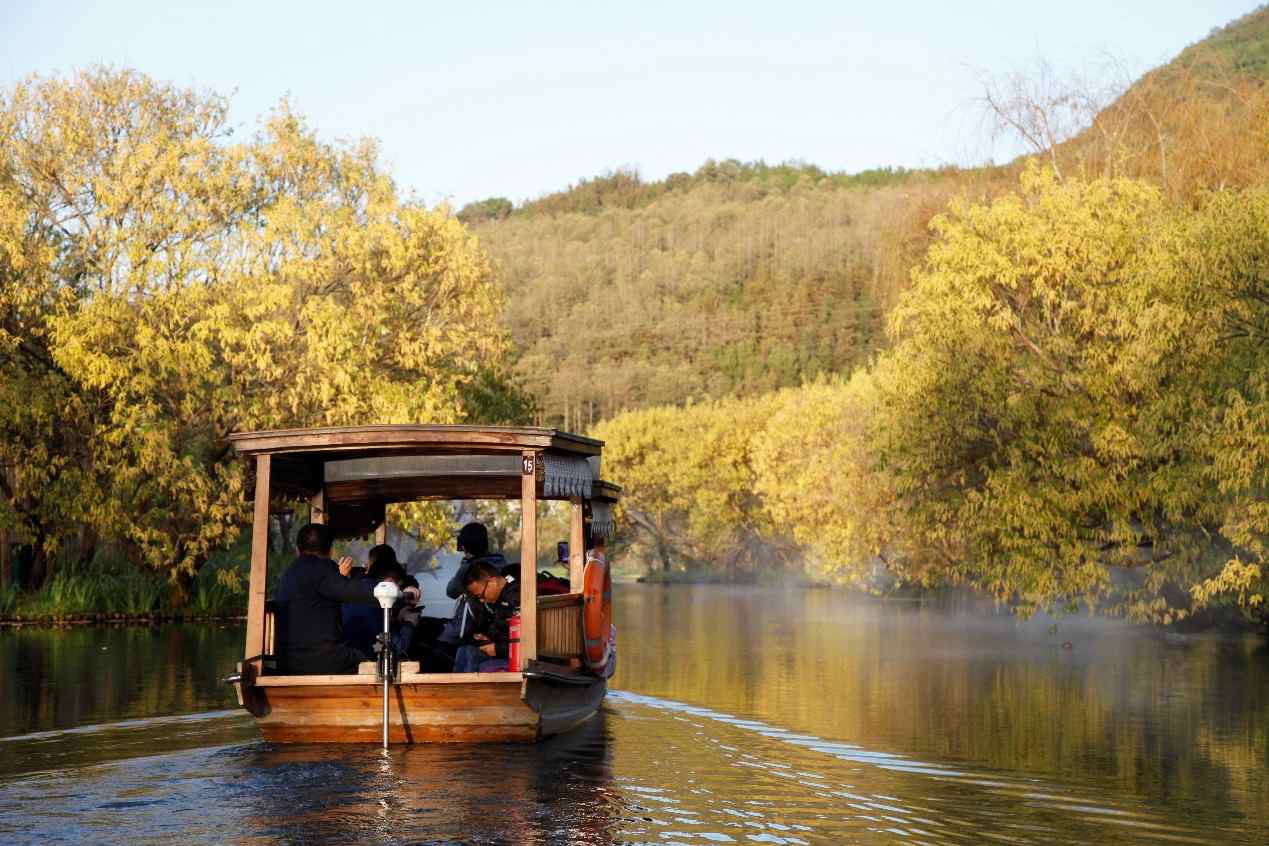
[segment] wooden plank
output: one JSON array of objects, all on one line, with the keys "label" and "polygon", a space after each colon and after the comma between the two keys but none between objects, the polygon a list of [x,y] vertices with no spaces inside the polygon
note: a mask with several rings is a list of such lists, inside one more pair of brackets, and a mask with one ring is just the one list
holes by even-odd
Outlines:
[{"label": "wooden plank", "polygon": [[264,633],[262,641],[262,654],[276,656],[276,614],[267,608],[268,603],[266,601],[266,610],[264,614]]},{"label": "wooden plank", "polygon": [[[532,743],[538,739],[538,727],[534,724],[514,727],[451,725],[405,728],[394,723],[390,728],[390,743],[395,746],[405,743]],[[262,738],[270,744],[377,743],[381,740],[381,728],[333,729],[326,731],[312,727],[291,728],[287,725],[261,725]]]},{"label": "wooden plank", "polygon": [[324,686],[374,685],[376,681],[373,675],[281,675],[277,676],[268,676],[256,679],[255,684],[262,687],[301,687]]},{"label": "wooden plank", "polygon": [[520,683],[524,680],[521,672],[494,672],[492,673],[431,673],[403,674],[400,680],[401,684],[445,684],[468,683],[492,684],[503,683]]},{"label": "wooden plank", "polygon": [[251,455],[266,452],[296,453],[301,452],[342,451],[371,453],[387,449],[424,454],[434,449],[479,448],[497,452],[521,452],[525,450],[557,449],[571,454],[598,455],[602,449],[601,441],[553,429],[534,427],[457,426],[435,425],[377,425],[379,426],[328,427],[303,430],[281,430],[235,433],[228,437],[238,454]]},{"label": "wooden plank", "polygon": [[426,476],[347,480],[327,483],[324,488],[330,502],[382,501],[395,502],[407,502],[422,499],[448,499],[461,498],[484,499],[516,499],[520,497],[521,481],[517,476]]},{"label": "wooden plank", "polygon": [[613,502],[617,502],[620,498],[622,491],[621,487],[610,482],[602,480],[595,480],[592,484],[592,499],[599,499]]},{"label": "wooden plank", "polygon": [[248,606],[244,660],[251,665],[255,675],[260,675],[265,633],[264,618],[268,568],[269,512],[270,480],[272,456],[262,455],[256,458],[256,482],[252,529],[251,566],[248,589]]},{"label": "wooden plank", "polygon": [[374,539],[376,545],[383,545],[388,543],[388,523],[386,515],[375,531]]},{"label": "wooden plank", "polygon": [[539,603],[539,612],[538,655],[555,658],[582,658],[582,634],[581,619],[582,607],[579,602],[567,605],[557,605],[543,608]]},{"label": "wooden plank", "polygon": [[[539,676],[519,682],[519,674],[487,674],[514,678],[515,684],[485,684],[486,674],[447,675],[449,684],[401,683],[390,691],[389,737],[393,743],[450,742],[454,743],[531,741],[573,728],[593,716],[607,690],[601,679],[587,679],[590,684],[570,684]],[[262,703],[255,712],[265,741],[281,743],[378,743],[381,735],[380,686],[367,683],[355,686],[335,685],[265,686],[254,691]],[[582,677],[561,667],[550,666],[550,673]],[[298,677],[346,679],[350,677]]]},{"label": "wooden plank", "polygon": [[522,469],[521,512],[522,516],[521,539],[520,602],[521,606],[520,659],[523,667],[537,656],[537,529],[536,517],[538,477],[542,475],[541,457],[535,450],[523,450],[522,455]]},{"label": "wooden plank", "polygon": [[[452,499],[519,499],[523,483],[517,476],[432,475],[425,476],[346,480],[326,483],[324,487],[327,502],[331,504],[338,502],[408,502],[427,499],[445,500]],[[539,475],[537,485],[537,499],[564,500],[562,496],[545,497],[543,478]]]},{"label": "wooden plank", "polygon": [[[420,661],[399,661],[398,674],[419,674]],[[375,675],[378,670],[378,666],[377,661],[366,661],[359,664],[358,669],[358,675]]]},{"label": "wooden plank", "polygon": [[[540,718],[536,710],[523,701],[523,685],[492,685],[469,682],[442,685],[400,684],[390,690],[389,731],[391,742],[470,742],[531,741],[537,738]],[[377,743],[381,736],[381,700],[378,686],[371,684],[354,687],[343,685],[276,687],[258,692],[267,699],[258,719],[263,737],[270,742],[337,743]]]},{"label": "wooden plank", "polygon": [[559,607],[576,606],[583,604],[583,598],[580,592],[563,594],[538,596],[538,609],[543,609]]},{"label": "wooden plank", "polygon": [[[520,683],[523,679],[522,673],[498,672],[496,673],[403,673],[399,681],[402,684],[434,684],[439,685]],[[346,674],[348,675],[297,675],[267,676],[256,680],[257,686],[278,687],[351,686],[375,684],[374,675]]]},{"label": "wooden plank", "polygon": [[576,497],[571,500],[570,534],[569,547],[569,576],[570,592],[579,593],[582,589],[583,574],[585,558],[584,521],[584,505],[581,497]]}]

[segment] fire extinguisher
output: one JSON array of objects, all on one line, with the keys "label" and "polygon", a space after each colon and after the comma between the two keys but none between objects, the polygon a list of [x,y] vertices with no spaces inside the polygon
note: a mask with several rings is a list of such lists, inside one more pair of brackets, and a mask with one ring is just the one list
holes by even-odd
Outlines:
[{"label": "fire extinguisher", "polygon": [[509,624],[508,672],[520,672],[520,655],[521,617],[518,613],[511,617]]}]

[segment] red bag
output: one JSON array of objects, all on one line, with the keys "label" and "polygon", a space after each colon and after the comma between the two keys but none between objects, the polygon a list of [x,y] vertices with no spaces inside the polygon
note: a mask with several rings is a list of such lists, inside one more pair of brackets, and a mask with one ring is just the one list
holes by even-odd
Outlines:
[{"label": "red bag", "polygon": [[546,572],[539,572],[537,580],[537,589],[538,595],[556,595],[565,594],[570,592],[570,587],[569,583],[566,579],[562,579]]}]

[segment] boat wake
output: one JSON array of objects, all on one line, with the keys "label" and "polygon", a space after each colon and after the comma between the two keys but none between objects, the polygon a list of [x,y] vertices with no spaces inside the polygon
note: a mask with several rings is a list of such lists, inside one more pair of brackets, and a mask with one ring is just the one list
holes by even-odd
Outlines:
[{"label": "boat wake", "polygon": [[[870,839],[887,834],[917,844],[965,842],[1050,843],[1057,831],[1070,832],[1072,824],[1088,827],[1090,842],[1158,842],[1199,844],[1217,842],[1145,805],[1139,798],[1118,793],[1112,786],[1095,794],[1056,783],[1052,779],[925,761],[807,734],[708,708],[626,691],[611,691],[608,698],[613,711],[637,717],[638,709],[653,709],[690,730],[695,741],[713,749],[688,751],[683,736],[665,737],[682,769],[665,787],[631,788],[662,803],[677,792],[674,783],[720,781],[722,776],[703,772],[723,765],[752,773],[745,789],[755,801],[724,809],[724,813],[753,814],[749,822],[756,827],[759,814],[769,818],[771,807],[783,804],[782,816],[804,820],[801,829],[766,831],[764,842],[800,843],[817,840],[830,820],[834,834]],[[820,755],[833,759],[827,767]]]},{"label": "boat wake", "polygon": [[5,762],[0,768],[0,782],[44,772],[55,772],[125,759],[191,749],[240,743],[259,739],[252,719],[243,710],[235,709],[125,720],[0,737],[0,758]]},{"label": "boat wake", "polygon": [[201,723],[206,721],[234,717],[243,717],[243,712],[239,709],[222,710],[189,714],[142,718],[65,728],[4,737],[0,737],[0,743],[52,740],[64,736],[79,735],[122,730],[148,728],[165,725],[176,725],[190,723]]}]

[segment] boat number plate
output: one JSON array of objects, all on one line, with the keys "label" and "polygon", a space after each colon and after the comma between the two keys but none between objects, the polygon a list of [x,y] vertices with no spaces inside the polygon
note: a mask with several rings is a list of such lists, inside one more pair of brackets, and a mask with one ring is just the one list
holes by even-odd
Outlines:
[{"label": "boat number plate", "polygon": [[534,475],[535,469],[535,458],[530,456],[525,456],[522,461],[523,465],[523,475],[530,476]]}]

